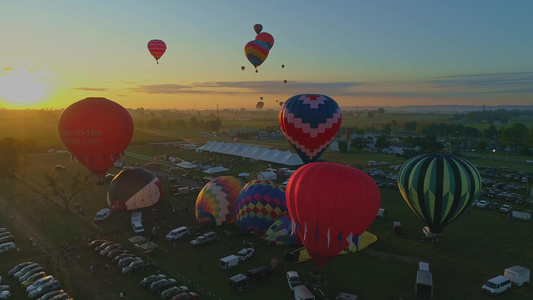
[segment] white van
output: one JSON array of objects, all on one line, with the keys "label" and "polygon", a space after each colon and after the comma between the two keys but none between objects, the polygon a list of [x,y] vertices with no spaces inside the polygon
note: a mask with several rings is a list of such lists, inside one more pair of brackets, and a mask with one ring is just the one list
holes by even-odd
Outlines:
[{"label": "white van", "polygon": [[294,287],[294,299],[297,300],[315,300],[315,297],[309,290],[305,285],[301,285]]},{"label": "white van", "polygon": [[112,211],[108,208],[104,208],[97,212],[94,218],[94,222],[97,222],[95,223],[102,221],[106,219],[110,216],[111,212]]},{"label": "white van", "polygon": [[166,239],[170,241],[178,239],[184,236],[188,236],[191,234],[189,228],[184,226],[171,230],[166,236]]},{"label": "white van", "polygon": [[491,295],[494,295],[499,294],[511,288],[511,280],[508,278],[501,275],[488,280],[482,287],[482,291]]},{"label": "white van", "polygon": [[15,244],[12,242],[5,242],[7,243],[0,244],[0,253],[2,253],[15,250],[16,248]]},{"label": "white van", "polygon": [[219,264],[221,268],[226,269],[228,269],[238,265],[239,261],[239,257],[235,255],[231,255],[220,259],[220,260]]}]

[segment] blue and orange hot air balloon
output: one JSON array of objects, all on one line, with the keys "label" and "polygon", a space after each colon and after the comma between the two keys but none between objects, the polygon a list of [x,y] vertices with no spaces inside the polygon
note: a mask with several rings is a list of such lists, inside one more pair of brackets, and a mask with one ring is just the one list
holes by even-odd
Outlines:
[{"label": "blue and orange hot air balloon", "polygon": [[279,217],[287,212],[285,193],[281,187],[275,183],[267,180],[253,180],[245,185],[238,197],[236,205],[236,215],[235,226],[239,229],[238,234],[244,234],[248,233],[257,234],[263,234]]},{"label": "blue and orange hot air balloon", "polygon": [[312,259],[318,267],[322,267],[330,260],[352,244],[357,244],[361,235],[366,231],[377,215],[381,201],[379,188],[371,177],[362,171],[350,166],[326,162],[317,162],[305,165],[296,170],[290,178],[286,190],[287,207],[290,215],[294,222],[294,227]]},{"label": "blue and orange hot air balloon", "polygon": [[206,224],[212,226],[217,226],[225,224],[233,224],[235,221],[235,206],[238,196],[244,185],[244,181],[232,176],[220,176],[207,183],[200,192],[197,198],[195,206],[195,212],[196,218],[199,224]]},{"label": "blue and orange hot air balloon", "polygon": [[337,103],[331,98],[325,95],[311,94],[301,94],[289,98],[284,104],[279,114],[279,124],[287,140],[289,141],[304,163],[315,162],[333,140],[338,132],[341,125],[342,118],[341,111]]},{"label": "blue and orange hot air balloon", "polygon": [[149,51],[154,58],[156,59],[156,63],[158,63],[158,61],[165,52],[167,47],[164,41],[158,39],[154,39],[154,40],[149,41],[147,46]]},{"label": "blue and orange hot air balloon", "polygon": [[260,41],[253,40],[249,42],[245,45],[244,51],[247,58],[250,62],[256,69],[257,73],[257,67],[261,65],[265,61],[268,56],[269,52],[269,47],[267,43]]},{"label": "blue and orange hot air balloon", "polygon": [[101,178],[105,176],[107,171],[124,153],[130,142],[133,135],[134,127],[132,118],[128,111],[123,107],[117,103],[105,98],[87,98],[74,103],[65,109],[59,118],[58,125],[59,136],[66,147],[75,159],[84,165],[91,171]]}]

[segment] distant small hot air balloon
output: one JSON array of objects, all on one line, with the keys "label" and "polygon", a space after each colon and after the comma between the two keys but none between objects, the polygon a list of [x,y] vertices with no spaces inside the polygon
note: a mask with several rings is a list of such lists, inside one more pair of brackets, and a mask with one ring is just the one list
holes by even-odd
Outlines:
[{"label": "distant small hot air balloon", "polygon": [[263,108],[264,104],[264,103],[260,101],[256,104],[256,108],[260,110]]},{"label": "distant small hot air balloon", "polygon": [[279,102],[279,100],[276,100],[276,102]]},{"label": "distant small hot air balloon", "polygon": [[158,61],[165,52],[166,50],[166,44],[161,40],[155,39],[148,42],[148,49],[153,57],[156,59],[156,63],[158,63]]},{"label": "distant small hot air balloon", "polygon": [[284,80],[285,85],[287,82],[287,80]]},{"label": "distant small hot air balloon", "polygon": [[241,66],[241,70],[245,70],[245,66]]},{"label": "distant small hot air balloon", "polygon": [[280,66],[283,68],[286,66],[283,64]]},{"label": "distant small hot air balloon", "polygon": [[279,105],[282,106],[283,106],[284,102],[279,102]]},{"label": "distant small hot air balloon", "polygon": [[253,28],[255,29],[253,30],[257,33],[256,34],[262,33],[261,32],[263,28],[264,27],[260,24],[255,24]]},{"label": "distant small hot air balloon", "polygon": [[274,39],[272,35],[268,33],[264,32],[260,33],[255,37],[256,42],[257,41],[261,41],[267,43],[269,47],[269,51],[273,46],[274,42]]},{"label": "distant small hot air balloon", "polygon": [[263,99],[263,97],[260,97],[261,102]]}]

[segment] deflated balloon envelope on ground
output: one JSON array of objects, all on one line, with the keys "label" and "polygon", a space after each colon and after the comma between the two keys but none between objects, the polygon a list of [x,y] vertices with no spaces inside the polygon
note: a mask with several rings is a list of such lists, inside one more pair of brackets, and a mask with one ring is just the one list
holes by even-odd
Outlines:
[{"label": "deflated balloon envelope on ground", "polygon": [[411,158],[403,164],[398,174],[398,185],[403,198],[415,214],[427,224],[432,233],[440,234],[442,230],[464,212],[469,209],[481,190],[481,177],[476,167],[462,158],[447,154],[434,153],[432,154],[424,154]]},{"label": "deflated balloon envelope on ground", "polygon": [[150,206],[155,204],[160,200],[163,195],[161,181],[151,172],[143,168],[133,168],[124,170],[114,177],[110,184],[107,196],[107,201],[110,208],[116,212],[138,209]]},{"label": "deflated balloon envelope on ground", "polygon": [[117,103],[105,98],[86,98],[75,103],[69,106],[61,115],[58,122],[58,129],[61,140],[74,158],[100,177],[104,177],[107,171],[124,153],[130,142],[133,135],[134,125],[131,117],[127,110]]},{"label": "deflated balloon envelope on ground", "polygon": [[231,224],[235,222],[235,205],[240,192],[244,186],[244,182],[241,180],[232,176],[220,176],[207,183],[198,195],[195,206],[195,212],[196,218],[199,224],[204,224],[212,226],[217,226],[225,224]]},{"label": "deflated balloon envelope on ground", "polygon": [[291,97],[287,100],[282,107],[279,114],[279,124],[285,136],[304,163],[315,162],[326,149],[328,145],[332,142],[339,130],[342,120],[341,110],[337,103],[331,98],[325,95],[311,94],[302,94]]},{"label": "deflated balloon envelope on ground", "polygon": [[299,168],[290,178],[286,190],[287,204],[288,210],[298,234],[317,267],[322,267],[330,260],[352,244],[356,244],[359,238],[371,224],[377,215],[381,201],[379,188],[371,177],[362,171],[350,166],[326,162],[306,164]]},{"label": "deflated balloon envelope on ground", "polygon": [[285,193],[281,187],[275,183],[267,180],[253,180],[245,185],[238,197],[236,205],[236,217],[235,224],[238,229],[238,234],[244,234],[248,233],[257,234],[263,234],[279,217],[287,212]]}]

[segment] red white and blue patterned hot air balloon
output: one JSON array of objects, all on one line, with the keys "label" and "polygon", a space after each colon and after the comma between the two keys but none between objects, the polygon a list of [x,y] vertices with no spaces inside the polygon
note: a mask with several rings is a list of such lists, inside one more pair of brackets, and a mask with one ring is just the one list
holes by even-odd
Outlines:
[{"label": "red white and blue patterned hot air balloon", "polygon": [[267,180],[253,180],[245,185],[237,198],[236,207],[236,213],[235,226],[239,229],[238,234],[244,234],[248,233],[257,234],[262,234],[281,216],[287,212],[285,193],[281,187],[275,183]]},{"label": "red white and blue patterned hot air balloon", "polygon": [[147,46],[149,51],[154,58],[155,58],[157,63],[158,63],[158,61],[165,52],[167,47],[164,41],[156,39],[149,41]]},{"label": "red white and blue patterned hot air balloon", "polygon": [[284,104],[279,114],[279,124],[287,140],[289,141],[304,163],[315,162],[333,140],[338,132],[341,125],[342,117],[340,108],[336,102],[328,96],[316,94],[301,94],[289,98]]}]

